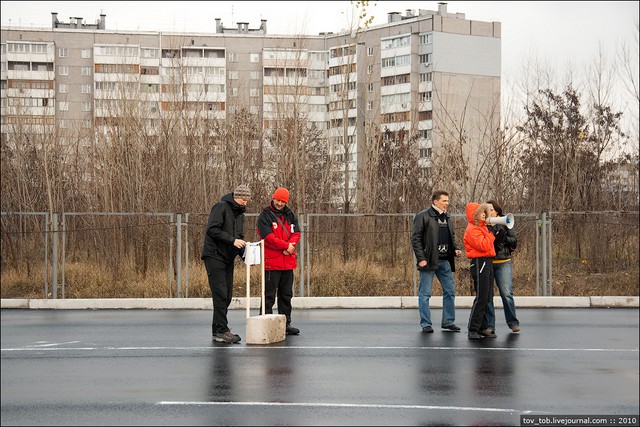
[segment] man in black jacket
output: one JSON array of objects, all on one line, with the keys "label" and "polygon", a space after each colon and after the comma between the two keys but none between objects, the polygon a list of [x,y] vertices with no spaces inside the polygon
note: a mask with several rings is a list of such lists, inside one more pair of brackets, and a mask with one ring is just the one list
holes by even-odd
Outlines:
[{"label": "man in black jacket", "polygon": [[212,295],[213,306],[212,336],[214,341],[226,343],[238,343],[241,339],[238,335],[232,334],[228,326],[227,311],[232,300],[233,286],[234,261],[236,256],[242,255],[246,244],[244,240],[244,222],[246,206],[251,198],[252,193],[247,185],[239,185],[234,191],[223,196],[220,201],[214,204],[210,212],[204,238],[204,243],[201,258],[204,262]]},{"label": "man in black jacket", "polygon": [[420,324],[423,333],[433,333],[429,303],[432,291],[433,277],[437,276],[443,290],[443,308],[441,328],[450,331],[459,332],[461,328],[455,325],[455,286],[453,272],[455,272],[455,257],[460,256],[462,252],[456,244],[454,229],[450,215],[446,212],[449,204],[449,196],[446,191],[438,190],[433,193],[431,207],[418,213],[414,218],[412,232],[412,245],[416,259],[420,277],[418,301],[420,317]]}]

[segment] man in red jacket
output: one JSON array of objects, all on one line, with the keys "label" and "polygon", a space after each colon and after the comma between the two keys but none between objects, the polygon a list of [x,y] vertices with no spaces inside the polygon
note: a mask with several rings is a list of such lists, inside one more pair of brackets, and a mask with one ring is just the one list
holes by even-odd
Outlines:
[{"label": "man in red jacket", "polygon": [[291,325],[291,301],[293,294],[293,271],[297,266],[295,249],[300,239],[299,225],[295,215],[287,205],[289,201],[289,191],[283,187],[279,187],[273,194],[271,203],[260,213],[257,223],[257,231],[260,238],[264,240],[265,290],[265,314],[272,314],[272,310],[277,294],[278,306],[278,313],[286,315],[286,335],[298,335],[301,331]]}]

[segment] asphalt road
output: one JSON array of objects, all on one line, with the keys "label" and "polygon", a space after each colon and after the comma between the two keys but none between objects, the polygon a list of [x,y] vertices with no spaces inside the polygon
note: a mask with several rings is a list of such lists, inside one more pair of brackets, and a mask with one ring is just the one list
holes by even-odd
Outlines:
[{"label": "asphalt road", "polygon": [[[501,310],[497,311],[498,338],[470,342],[464,332],[470,310],[457,309],[457,324],[463,327],[462,333],[437,330],[432,334],[421,334],[416,309],[342,309],[294,310],[294,325],[301,329],[301,334],[268,346],[212,343],[210,331],[211,311],[199,310],[1,310],[1,425],[516,425],[520,425],[521,416],[556,417],[575,415],[605,416],[611,420],[631,414],[638,423],[639,403],[639,309],[519,309],[522,331],[516,335],[506,328]],[[244,338],[245,310],[231,310],[230,327]],[[441,310],[433,309],[434,327],[439,325]]]}]

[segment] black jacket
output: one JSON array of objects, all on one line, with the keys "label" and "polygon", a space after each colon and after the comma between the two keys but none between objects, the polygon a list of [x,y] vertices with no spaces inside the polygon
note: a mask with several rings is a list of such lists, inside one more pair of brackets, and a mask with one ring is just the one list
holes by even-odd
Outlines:
[{"label": "black jacket", "polygon": [[[427,261],[427,267],[418,267],[419,270],[437,270],[439,263],[438,240],[439,233],[438,212],[432,207],[420,212],[414,217],[411,240],[417,264],[423,260]],[[453,224],[449,214],[445,213],[446,216],[452,244],[448,259],[450,263],[452,271],[455,271],[455,250],[459,250],[459,246],[456,244]]]},{"label": "black jacket", "polygon": [[509,229],[505,226],[501,224],[496,224],[488,228],[496,237],[494,244],[496,255],[494,260],[504,260],[511,259],[512,255],[512,251],[517,247],[517,238],[514,229]]},{"label": "black jacket", "polygon": [[237,203],[233,198],[233,193],[228,193],[217,203],[211,208],[204,237],[204,244],[201,256],[202,259],[209,257],[215,258],[228,264],[232,264],[236,256],[242,254],[244,251],[233,246],[235,239],[240,239],[244,240],[244,231],[245,207]]}]

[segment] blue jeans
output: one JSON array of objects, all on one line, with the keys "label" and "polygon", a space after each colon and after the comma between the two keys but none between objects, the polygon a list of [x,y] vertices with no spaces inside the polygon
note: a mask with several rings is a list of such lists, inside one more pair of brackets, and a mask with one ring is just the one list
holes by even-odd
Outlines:
[{"label": "blue jeans", "polygon": [[436,275],[443,289],[443,309],[441,326],[448,326],[454,323],[455,319],[455,308],[454,279],[450,264],[448,260],[440,260],[437,270],[420,271],[420,278],[418,299],[420,318],[420,326],[423,328],[432,325],[429,302],[432,292],[432,285],[434,277]]},{"label": "blue jeans", "polygon": [[[504,309],[506,323],[511,328],[519,325],[519,321],[516,316],[516,309],[513,296],[512,273],[512,261],[511,260],[501,263],[493,263],[495,282],[498,288]],[[495,309],[492,299],[487,307],[487,322],[489,327],[495,330]]]}]

